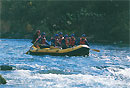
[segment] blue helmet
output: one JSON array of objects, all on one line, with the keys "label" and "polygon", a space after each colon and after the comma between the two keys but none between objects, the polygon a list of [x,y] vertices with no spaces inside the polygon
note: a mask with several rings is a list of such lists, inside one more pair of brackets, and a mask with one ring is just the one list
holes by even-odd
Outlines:
[{"label": "blue helmet", "polygon": [[42,35],[45,35],[45,32],[43,32]]},{"label": "blue helmet", "polygon": [[86,37],[86,35],[84,34],[82,34],[82,37]]},{"label": "blue helmet", "polygon": [[60,35],[63,35],[63,33],[61,32],[57,33]]},{"label": "blue helmet", "polygon": [[60,35],[56,34],[55,33],[55,37]]},{"label": "blue helmet", "polygon": [[75,36],[75,34],[71,34],[71,36]]},{"label": "blue helmet", "polygon": [[68,37],[67,33],[65,36],[66,37]]}]

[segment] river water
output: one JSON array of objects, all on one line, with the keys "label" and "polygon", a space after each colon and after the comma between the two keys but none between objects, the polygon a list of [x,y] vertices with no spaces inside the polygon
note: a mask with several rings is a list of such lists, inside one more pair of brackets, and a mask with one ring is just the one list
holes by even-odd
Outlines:
[{"label": "river water", "polygon": [[97,52],[90,50],[90,54],[88,57],[76,56],[71,57],[65,56],[48,56],[50,55],[41,56],[29,55],[25,54],[29,49],[29,48],[32,44],[31,45],[31,40],[27,39],[0,39],[0,65],[8,65],[13,66],[14,70],[8,71],[0,71],[0,74],[7,80],[7,84],[3,85],[0,85],[0,88],[130,88],[130,47],[127,45],[102,44],[90,44],[90,47],[94,49],[99,49],[100,51],[101,52]]}]

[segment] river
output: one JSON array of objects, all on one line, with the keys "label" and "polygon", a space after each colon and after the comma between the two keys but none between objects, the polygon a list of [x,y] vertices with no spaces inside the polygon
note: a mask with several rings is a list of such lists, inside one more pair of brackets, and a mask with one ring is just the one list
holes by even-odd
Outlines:
[{"label": "river", "polygon": [[0,39],[0,65],[8,65],[13,66],[14,70],[8,71],[0,71],[0,74],[7,80],[7,84],[3,85],[0,85],[0,88],[130,88],[130,47],[127,45],[104,44],[91,44],[90,42],[90,47],[93,49],[99,49],[100,51],[101,52],[97,52],[90,50],[90,54],[88,57],[78,56],[69,57],[67,56],[48,56],[50,55],[41,56],[29,55],[25,54],[29,49],[32,44],[31,45],[31,40],[27,39]]}]

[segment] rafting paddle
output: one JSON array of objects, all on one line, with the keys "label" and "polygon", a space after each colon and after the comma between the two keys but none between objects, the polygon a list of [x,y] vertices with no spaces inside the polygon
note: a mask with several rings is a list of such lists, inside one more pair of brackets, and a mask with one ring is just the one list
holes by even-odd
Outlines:
[{"label": "rafting paddle", "polygon": [[100,52],[100,50],[94,49],[90,49],[97,52]]},{"label": "rafting paddle", "polygon": [[[28,54],[28,53],[30,49],[29,50],[24,54]],[[34,44],[30,47],[31,48],[32,48]]]},{"label": "rafting paddle", "polygon": [[[42,35],[40,35],[33,44],[30,48],[30,49],[34,46],[41,36]],[[29,51],[28,51],[24,54],[28,54]]]}]

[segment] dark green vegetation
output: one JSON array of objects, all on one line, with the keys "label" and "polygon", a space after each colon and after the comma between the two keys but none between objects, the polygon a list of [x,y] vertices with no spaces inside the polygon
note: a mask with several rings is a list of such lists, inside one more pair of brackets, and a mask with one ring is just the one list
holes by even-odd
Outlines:
[{"label": "dark green vegetation", "polygon": [[0,75],[0,84],[6,84],[7,83],[5,79]]},{"label": "dark green vegetation", "polygon": [[74,0],[68,1],[57,1],[43,0],[45,1],[40,0],[36,0],[28,1],[24,0],[24,1],[11,0],[5,1],[7,0],[2,0],[0,4],[1,8],[1,38],[31,38],[32,34],[36,31],[35,30],[39,29],[42,31],[46,32],[47,35],[52,35],[60,31],[64,33],[69,33],[67,34],[75,33],[77,37],[78,36],[81,36],[82,33],[86,33],[90,42],[95,41],[106,42],[104,41],[119,42],[128,43],[129,41],[129,1],[123,0],[116,1],[112,0],[102,1],[72,1]]}]

